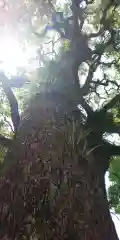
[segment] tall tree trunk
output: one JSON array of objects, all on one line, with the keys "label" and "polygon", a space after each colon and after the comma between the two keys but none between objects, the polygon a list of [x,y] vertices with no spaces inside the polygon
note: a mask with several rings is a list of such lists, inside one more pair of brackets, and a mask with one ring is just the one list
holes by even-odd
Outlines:
[{"label": "tall tree trunk", "polygon": [[49,94],[37,96],[25,112],[12,147],[9,151],[6,157],[1,171],[0,186],[0,239],[19,240],[17,239],[64,240],[114,240],[118,240],[114,226],[110,216],[105,190],[104,181],[104,172],[98,163],[97,157],[94,157],[93,152],[88,149],[85,134],[78,120],[74,119],[74,114],[69,103],[58,94]]}]

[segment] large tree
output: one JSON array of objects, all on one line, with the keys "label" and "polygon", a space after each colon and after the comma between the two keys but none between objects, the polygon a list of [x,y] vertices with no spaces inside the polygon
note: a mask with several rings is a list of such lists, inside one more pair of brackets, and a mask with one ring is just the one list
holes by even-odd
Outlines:
[{"label": "large tree", "polygon": [[[0,177],[0,239],[24,239],[69,240],[73,239],[94,240],[108,239],[111,240],[118,239],[109,211],[109,206],[106,194],[104,177],[114,156],[120,156],[120,147],[110,142],[106,135],[114,133],[120,133],[119,114],[119,103],[120,99],[119,88],[120,50],[119,18],[120,10],[119,1],[115,0],[98,2],[93,0],[89,1],[79,1],[75,0],[68,4],[70,7],[63,21],[56,24],[56,31],[59,35],[60,40],[51,41],[52,47],[49,59],[44,52],[45,47],[39,49],[39,55],[41,63],[39,71],[39,78],[42,78],[42,83],[38,81],[35,94],[30,99],[21,117],[20,118],[17,100],[8,80],[4,74],[1,74],[2,86],[9,102],[14,130],[14,135],[12,140],[0,135],[0,142],[3,147],[8,149],[1,166]],[[53,12],[55,8],[51,1],[48,1],[49,13]],[[38,10],[43,13],[44,3],[34,2],[39,5]],[[54,47],[56,42],[59,43],[56,48],[56,52]],[[41,39],[41,35],[37,32],[37,36]],[[83,74],[85,79],[83,84]]]}]

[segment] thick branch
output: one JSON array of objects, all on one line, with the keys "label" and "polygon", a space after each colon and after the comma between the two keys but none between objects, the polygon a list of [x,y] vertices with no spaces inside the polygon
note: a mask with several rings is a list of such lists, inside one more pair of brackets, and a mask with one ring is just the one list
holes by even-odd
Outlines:
[{"label": "thick branch", "polygon": [[106,132],[110,134],[115,133],[120,134],[120,124],[111,123],[110,126],[108,123],[108,126],[106,128]]},{"label": "thick branch", "polygon": [[106,142],[105,145],[106,150],[110,157],[111,156],[119,156],[120,154],[120,146],[115,146],[117,145],[111,144]]},{"label": "thick branch", "polygon": [[90,85],[90,84],[92,81],[93,76],[94,72],[95,71],[90,68],[88,74],[88,75],[85,82],[84,86],[82,88],[82,93],[83,95],[87,95],[89,91]]},{"label": "thick branch", "polygon": [[82,88],[82,94],[83,96],[87,95],[89,91],[90,85],[92,82],[93,77],[94,73],[97,68],[97,67],[99,64],[100,57],[99,56],[96,62],[95,60],[94,64],[93,62],[89,68],[88,76],[87,76],[84,86]]},{"label": "thick branch", "polygon": [[10,147],[11,143],[12,143],[12,139],[9,139],[5,137],[2,135],[0,135],[0,145],[4,147],[8,147],[6,148]]},{"label": "thick branch", "polygon": [[117,95],[103,107],[104,108],[100,110],[104,110],[106,112],[110,109],[112,109],[120,100],[120,94]]},{"label": "thick branch", "polygon": [[[83,13],[84,13],[84,9],[80,8],[79,5],[78,3],[77,5],[77,1],[72,0],[71,11],[72,9],[73,15],[73,39],[75,39],[80,33],[80,29],[81,29],[83,24],[80,26],[78,22],[78,17],[82,23],[84,22]],[[80,1],[79,2],[80,4]]]},{"label": "thick branch", "polygon": [[89,116],[90,114],[91,116],[93,112],[92,108],[91,108],[83,97],[80,98],[80,103],[83,108],[84,108],[88,115]]},{"label": "thick branch", "polygon": [[15,97],[15,96],[12,91],[8,83],[8,80],[6,76],[2,73],[3,74],[0,74],[2,85],[3,88],[9,102],[10,107],[11,111],[11,116],[14,128],[15,132],[16,131],[19,124],[20,118],[18,108],[18,103]]}]

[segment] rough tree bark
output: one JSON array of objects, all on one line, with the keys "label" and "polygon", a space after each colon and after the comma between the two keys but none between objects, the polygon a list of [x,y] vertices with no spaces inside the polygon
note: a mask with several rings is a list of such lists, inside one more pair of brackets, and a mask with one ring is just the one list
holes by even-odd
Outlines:
[{"label": "rough tree bark", "polygon": [[92,137],[88,138],[89,134],[85,136],[85,132],[79,122],[74,116],[74,109],[71,109],[71,104],[67,101],[61,95],[53,93],[47,93],[45,94],[37,95],[26,110],[20,125],[12,146],[5,159],[4,164],[1,170],[0,185],[0,240],[7,239],[11,240],[16,239],[65,240],[77,239],[86,240],[118,240],[114,225],[111,219],[105,191],[104,176],[106,168],[103,163],[107,154],[103,151],[91,150],[91,146]]},{"label": "rough tree bark", "polygon": [[[13,93],[7,84],[5,77],[2,85],[10,105],[12,119],[15,131],[17,130],[13,143],[10,142],[10,147],[0,171],[0,239],[3,240],[26,240],[74,240],[118,240],[114,225],[111,218],[105,190],[104,175],[109,166],[109,157],[107,145],[103,145],[102,138],[103,132],[95,131],[98,127],[91,121],[87,121],[86,125],[82,126],[76,117],[73,105],[63,95],[50,91],[36,96],[31,102],[26,110],[18,128],[19,118],[18,105]],[[84,23],[84,8],[78,9],[80,1],[72,1],[71,9],[73,13],[73,26],[70,30],[70,41],[71,39],[70,50],[65,55],[63,52],[64,58],[60,62],[58,70],[63,82],[58,81],[59,85],[57,88],[60,93],[60,84],[61,86],[61,94],[65,88],[64,95],[68,91],[72,95],[75,105],[79,104],[82,97],[89,93],[90,86],[90,82],[95,71],[100,62],[100,57],[104,54],[105,48],[111,44],[112,36],[102,48],[102,52],[92,52],[88,45],[88,37],[83,35],[81,30]],[[81,63],[91,60],[90,70],[84,86],[80,89],[78,73],[78,69]],[[103,12],[103,16],[101,22],[104,20],[108,7]],[[97,33],[89,37],[99,36],[102,29]],[[6,140],[1,136],[2,140],[6,146]],[[86,1],[87,5],[94,1]],[[87,131],[91,128],[91,132]],[[93,57],[94,53],[97,56]]]}]

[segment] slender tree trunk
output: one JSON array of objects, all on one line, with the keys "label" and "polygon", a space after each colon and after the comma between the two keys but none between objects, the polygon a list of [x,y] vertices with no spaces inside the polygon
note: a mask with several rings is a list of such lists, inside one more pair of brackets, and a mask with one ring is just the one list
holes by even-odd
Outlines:
[{"label": "slender tree trunk", "polygon": [[31,102],[30,107],[26,110],[22,120],[17,134],[12,147],[6,156],[4,164],[1,170],[0,187],[0,239],[19,240],[17,239],[64,240],[118,240],[114,226],[110,216],[104,185],[104,173],[97,161],[94,157],[93,152],[88,149],[86,139],[82,127],[78,121],[74,119],[70,104],[58,95],[47,94],[42,96],[38,96]]}]

